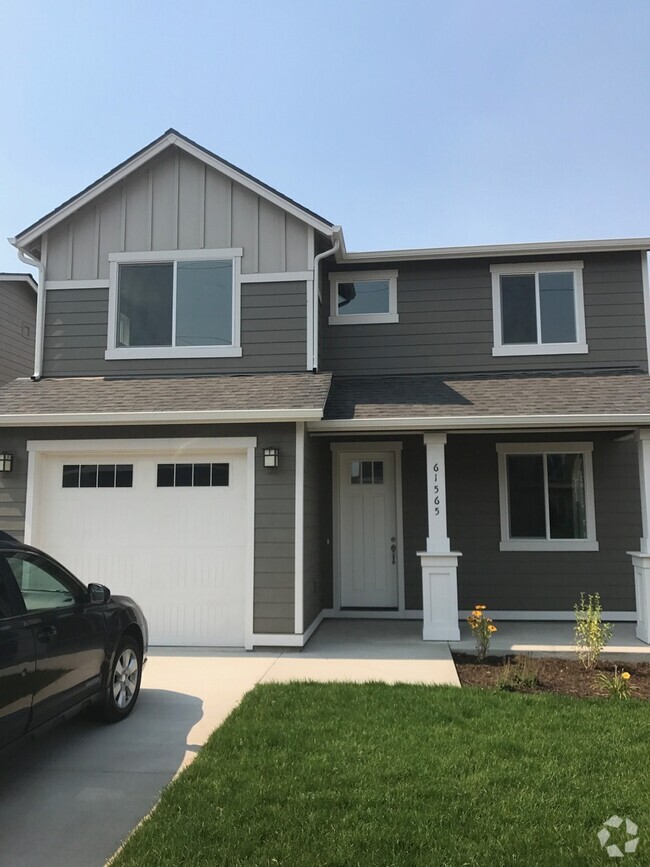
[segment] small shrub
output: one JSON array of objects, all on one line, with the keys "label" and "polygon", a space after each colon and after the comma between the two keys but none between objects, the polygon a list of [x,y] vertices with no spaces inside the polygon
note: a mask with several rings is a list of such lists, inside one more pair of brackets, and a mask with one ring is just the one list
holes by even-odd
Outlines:
[{"label": "small shrub", "polygon": [[630,682],[631,677],[630,673],[624,670],[619,671],[617,666],[615,666],[613,675],[606,672],[599,672],[596,677],[596,686],[610,698],[617,698],[623,700],[629,699],[634,688]]},{"label": "small shrub", "polygon": [[586,670],[592,670],[599,660],[602,650],[611,638],[613,628],[612,624],[602,622],[602,608],[599,593],[587,596],[581,592],[580,602],[574,606],[576,621],[574,629],[576,650],[579,658]]},{"label": "small shrub", "polygon": [[506,659],[497,680],[497,688],[503,691],[513,692],[524,689],[530,689],[539,685],[538,666],[530,657],[522,656],[514,658],[514,660]]},{"label": "small shrub", "polygon": [[473,634],[476,644],[477,658],[480,662],[486,658],[490,642],[492,636],[497,630],[491,619],[485,615],[486,605],[476,605],[474,609],[467,619]]}]

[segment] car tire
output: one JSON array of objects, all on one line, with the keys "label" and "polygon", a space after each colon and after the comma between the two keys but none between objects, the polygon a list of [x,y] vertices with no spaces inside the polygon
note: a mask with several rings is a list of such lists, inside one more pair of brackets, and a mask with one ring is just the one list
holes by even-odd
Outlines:
[{"label": "car tire", "polygon": [[124,636],[119,642],[103,693],[102,698],[95,709],[100,718],[108,722],[117,722],[126,718],[132,711],[137,701],[140,689],[142,670],[142,650],[136,641],[130,636]]}]

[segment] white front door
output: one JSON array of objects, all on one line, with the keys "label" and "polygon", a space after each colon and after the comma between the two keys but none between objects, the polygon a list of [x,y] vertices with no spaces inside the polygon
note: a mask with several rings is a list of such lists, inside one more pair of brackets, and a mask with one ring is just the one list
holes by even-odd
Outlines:
[{"label": "white front door", "polygon": [[395,459],[394,451],[381,452],[341,452],[339,463],[340,604],[342,608],[398,608],[398,588]]}]

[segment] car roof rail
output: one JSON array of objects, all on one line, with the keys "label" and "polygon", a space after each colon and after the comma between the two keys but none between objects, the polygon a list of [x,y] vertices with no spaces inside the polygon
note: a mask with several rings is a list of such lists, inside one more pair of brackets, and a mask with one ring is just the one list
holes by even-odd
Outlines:
[{"label": "car roof rail", "polygon": [[7,541],[16,543],[21,544],[18,539],[13,536],[5,531],[0,531],[0,541]]}]

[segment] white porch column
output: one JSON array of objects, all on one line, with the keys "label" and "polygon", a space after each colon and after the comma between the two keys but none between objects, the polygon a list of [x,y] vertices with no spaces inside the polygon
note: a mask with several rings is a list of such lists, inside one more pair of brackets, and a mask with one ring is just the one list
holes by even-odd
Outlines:
[{"label": "white porch column", "polygon": [[650,430],[645,429],[637,432],[639,465],[641,510],[642,516],[642,537],[640,541],[640,550],[636,552],[629,552],[632,558],[635,578],[635,591],[637,618],[636,635],[641,641],[650,644]]},{"label": "white porch column", "polygon": [[426,451],[428,513],[428,532],[426,551],[417,553],[421,560],[423,587],[423,639],[428,640],[458,640],[460,636],[458,622],[457,570],[459,553],[451,551],[447,530],[445,457],[446,434],[442,433],[423,434]]}]

